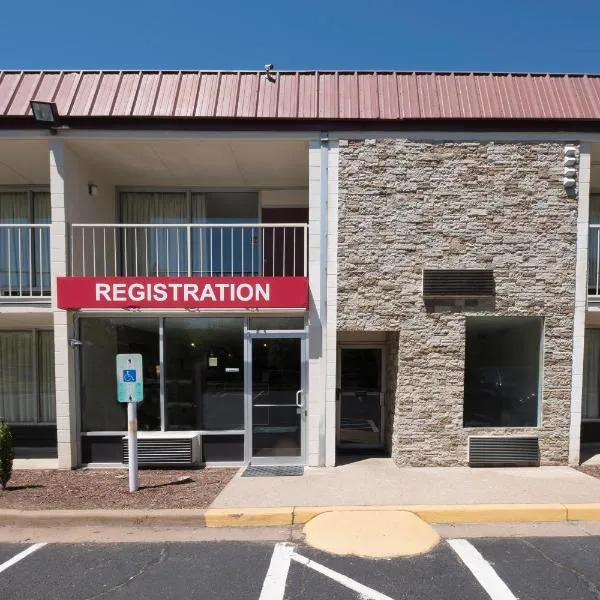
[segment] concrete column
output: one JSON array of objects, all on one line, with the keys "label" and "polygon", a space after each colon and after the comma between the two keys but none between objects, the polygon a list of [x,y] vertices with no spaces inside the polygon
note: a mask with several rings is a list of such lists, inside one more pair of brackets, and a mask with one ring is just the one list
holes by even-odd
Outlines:
[{"label": "concrete column", "polygon": [[68,223],[66,209],[71,189],[69,181],[77,167],[74,160],[69,155],[61,138],[55,138],[50,145],[50,180],[51,202],[51,257],[52,305],[54,326],[57,441],[59,469],[71,469],[79,464],[79,449],[75,377],[75,352],[69,344],[69,339],[73,337],[73,320],[71,315],[57,307],[56,278],[68,274]]},{"label": "concrete column", "polygon": [[324,433],[325,401],[325,362],[323,354],[323,324],[321,316],[321,169],[321,149],[319,140],[309,141],[309,234],[308,243],[309,263],[308,267],[309,281],[309,340],[308,382],[307,447],[307,463],[311,466],[321,466],[325,464]]},{"label": "concrete column", "polygon": [[[328,142],[326,153],[320,140],[309,142],[309,281],[311,293],[309,311],[309,358],[308,375],[309,383],[308,436],[308,464],[312,466],[331,466],[335,465],[336,422],[336,396],[337,354],[336,350],[337,286],[337,206],[338,184],[338,142]],[[327,213],[325,219],[323,213],[323,194],[326,190],[327,196]],[[322,174],[327,176],[327,186],[323,185]],[[325,170],[321,161],[325,158],[327,162]],[[324,227],[328,228],[325,236]],[[325,252],[324,243],[328,246]]]},{"label": "concrete column", "polygon": [[336,459],[336,438],[337,420],[336,411],[337,389],[337,278],[338,270],[337,257],[338,235],[338,175],[339,153],[338,142],[331,141],[328,155],[328,233],[327,240],[328,244],[327,261],[327,325],[325,338],[326,348],[325,354],[326,360],[326,386],[325,393],[326,399],[325,422],[325,466],[334,466]]},{"label": "concrete column", "polygon": [[580,455],[580,437],[582,410],[584,353],[585,327],[587,304],[587,283],[589,207],[590,193],[591,143],[582,143],[580,147],[579,164],[578,189],[577,240],[575,302],[573,337],[571,403],[571,414],[569,436],[569,465],[579,465]]}]

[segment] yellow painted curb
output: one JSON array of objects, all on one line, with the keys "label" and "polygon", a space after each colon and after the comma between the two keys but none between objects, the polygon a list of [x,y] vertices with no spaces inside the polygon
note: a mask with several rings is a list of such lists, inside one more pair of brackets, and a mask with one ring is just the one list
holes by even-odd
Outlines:
[{"label": "yellow painted curb", "polygon": [[291,525],[293,522],[293,507],[282,507],[280,508],[251,508],[238,510],[236,509],[208,509],[205,513],[205,517],[206,527],[221,527],[280,526]]},{"label": "yellow painted curb", "polygon": [[595,504],[591,503],[585,504],[564,504],[567,512],[567,520],[571,521],[590,520],[600,520],[600,503]]},{"label": "yellow painted curb", "polygon": [[404,509],[413,512],[429,523],[438,524],[467,523],[521,522],[567,521],[567,511],[565,506],[561,504],[515,504],[513,505],[467,505],[445,506],[408,506]]},{"label": "yellow painted curb", "polygon": [[414,513],[427,522],[433,524],[513,522],[554,522],[570,520],[600,520],[600,505],[569,505],[574,507],[573,514],[582,516],[568,517],[567,505],[557,504],[469,505],[408,505],[366,506],[334,506],[312,507],[297,507],[294,511],[294,524],[305,524],[315,517],[326,512],[355,511],[406,511]]}]

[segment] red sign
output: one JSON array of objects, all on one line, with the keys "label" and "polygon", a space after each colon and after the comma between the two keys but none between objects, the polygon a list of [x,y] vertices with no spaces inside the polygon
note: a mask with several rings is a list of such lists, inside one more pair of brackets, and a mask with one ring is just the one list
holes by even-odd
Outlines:
[{"label": "red sign", "polygon": [[104,277],[59,277],[57,281],[58,307],[64,309],[97,308],[159,308],[250,309],[262,308],[283,309],[295,308],[304,310],[308,308],[308,285],[306,277]]}]

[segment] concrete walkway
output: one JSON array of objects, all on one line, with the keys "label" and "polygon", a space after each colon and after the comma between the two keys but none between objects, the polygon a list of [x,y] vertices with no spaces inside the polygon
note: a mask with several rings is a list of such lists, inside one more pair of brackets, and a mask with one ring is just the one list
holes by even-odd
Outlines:
[{"label": "concrete walkway", "polygon": [[332,468],[306,468],[303,477],[241,477],[242,469],[230,482],[212,504],[210,508],[227,508],[307,506],[430,505],[525,504],[567,503],[600,503],[600,481],[568,467],[474,469],[466,467],[447,468],[397,468],[391,459],[371,458]]}]

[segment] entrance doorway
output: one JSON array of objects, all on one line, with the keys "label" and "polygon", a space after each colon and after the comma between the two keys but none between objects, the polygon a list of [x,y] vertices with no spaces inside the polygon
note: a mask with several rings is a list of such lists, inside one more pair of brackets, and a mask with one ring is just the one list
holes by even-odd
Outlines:
[{"label": "entrance doorway", "polygon": [[247,370],[248,385],[247,404],[249,431],[247,453],[251,464],[285,464],[302,463],[304,459],[304,426],[306,418],[306,363],[305,338],[304,334],[278,332],[273,334],[265,333],[250,335],[248,340],[250,361]]},{"label": "entrance doorway", "polygon": [[338,358],[337,429],[337,445],[339,449],[368,450],[381,450],[384,446],[384,403],[383,370],[383,347],[344,346],[339,349]]}]

